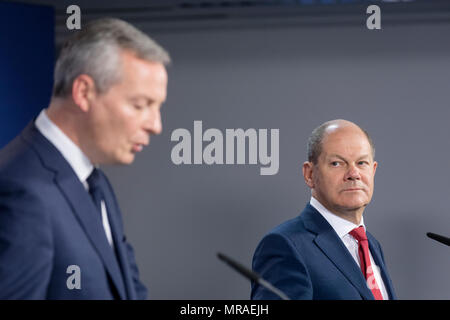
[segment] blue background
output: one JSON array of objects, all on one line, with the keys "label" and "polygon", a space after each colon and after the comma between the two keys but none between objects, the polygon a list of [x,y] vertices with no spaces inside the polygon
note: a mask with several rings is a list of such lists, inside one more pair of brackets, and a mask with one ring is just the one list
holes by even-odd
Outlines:
[{"label": "blue background", "polygon": [[47,106],[51,95],[53,76],[54,54],[54,12],[52,7],[30,5],[0,2],[0,148],[4,146],[25,127],[28,122],[39,113],[39,111]]}]

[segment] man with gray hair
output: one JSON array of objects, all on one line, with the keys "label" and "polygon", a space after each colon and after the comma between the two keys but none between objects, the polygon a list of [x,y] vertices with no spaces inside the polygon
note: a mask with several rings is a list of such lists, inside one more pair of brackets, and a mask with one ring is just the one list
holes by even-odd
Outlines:
[{"label": "man with gray hair", "polygon": [[[380,244],[366,229],[363,218],[363,212],[371,200],[377,163],[374,159],[375,149],[372,141],[367,133],[354,123],[344,120],[331,120],[313,130],[308,142],[308,160],[303,165],[303,174],[305,182],[311,190],[311,199],[301,214],[297,217],[285,222],[268,233],[258,245],[253,258],[253,269],[292,299],[336,300],[341,299],[374,299],[379,300],[396,299],[395,292],[388,274]],[[252,283],[251,299],[277,299],[275,295],[256,283]]]},{"label": "man with gray hair", "polygon": [[116,19],[107,18],[93,21],[69,38],[63,46],[55,66],[53,94],[49,105],[16,138],[0,151],[0,299],[147,299],[147,290],[140,280],[133,251],[124,234],[121,213],[111,185],[98,166],[104,164],[131,164],[137,154],[149,143],[151,135],[160,133],[162,129],[160,107],[166,99],[167,81],[166,67],[170,60],[168,53],[149,37],[126,22]]}]

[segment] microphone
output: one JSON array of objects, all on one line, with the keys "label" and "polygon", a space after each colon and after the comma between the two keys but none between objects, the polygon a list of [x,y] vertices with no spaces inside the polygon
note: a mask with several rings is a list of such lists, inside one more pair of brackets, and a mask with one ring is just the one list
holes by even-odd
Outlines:
[{"label": "microphone", "polygon": [[426,235],[430,238],[444,244],[448,246],[450,246],[450,238],[444,237],[444,236],[429,232]]},{"label": "microphone", "polygon": [[250,280],[253,281],[262,286],[279,297],[284,300],[290,300],[288,296],[281,291],[265,280],[257,273],[247,268],[230,258],[221,253],[217,253],[218,258],[223,261],[231,267]]}]

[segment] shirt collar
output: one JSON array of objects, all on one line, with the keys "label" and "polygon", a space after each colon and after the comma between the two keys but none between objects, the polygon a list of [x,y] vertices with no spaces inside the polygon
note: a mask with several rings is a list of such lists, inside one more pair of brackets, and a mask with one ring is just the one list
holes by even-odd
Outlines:
[{"label": "shirt collar", "polygon": [[77,145],[54,123],[50,119],[46,114],[45,110],[44,108],[36,119],[35,124],[37,128],[58,150],[70,165],[75,172],[80,181],[84,183],[92,171],[94,167],[92,163]]},{"label": "shirt collar", "polygon": [[347,220],[342,218],[331,212],[322,205],[318,200],[313,197],[311,197],[310,201],[310,205],[314,207],[327,221],[332,227],[341,239],[356,227],[362,226],[366,229],[363,218],[362,216],[359,226]]}]

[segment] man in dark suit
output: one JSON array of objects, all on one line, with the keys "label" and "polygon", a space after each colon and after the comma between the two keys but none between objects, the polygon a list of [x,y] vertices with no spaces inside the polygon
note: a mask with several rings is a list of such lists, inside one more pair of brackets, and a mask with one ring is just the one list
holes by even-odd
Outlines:
[{"label": "man in dark suit", "polygon": [[[310,202],[299,216],[283,223],[268,233],[259,244],[253,257],[253,269],[269,282],[282,291],[291,299],[315,299],[319,300],[358,299],[369,299],[384,300],[397,298],[388,273],[380,244],[366,229],[363,218],[363,211],[372,198],[374,179],[377,163],[374,159],[375,149],[368,134],[355,124],[344,120],[334,120],[322,124],[313,131],[308,142],[308,161],[303,164],[303,174],[312,196]],[[274,299],[278,297],[259,285],[252,283],[251,299]]]},{"label": "man in dark suit", "polygon": [[43,110],[16,138],[0,151],[0,299],[147,299],[147,290],[140,280],[133,251],[124,234],[121,214],[112,187],[98,166],[102,164],[130,164],[145,145],[149,143],[150,135],[161,133],[160,107],[166,98],[167,76],[165,66],[171,61],[166,51],[143,33],[127,23],[117,19],[102,19],[90,23],[69,38],[63,46],[55,66],[53,94],[48,108]]}]

